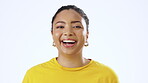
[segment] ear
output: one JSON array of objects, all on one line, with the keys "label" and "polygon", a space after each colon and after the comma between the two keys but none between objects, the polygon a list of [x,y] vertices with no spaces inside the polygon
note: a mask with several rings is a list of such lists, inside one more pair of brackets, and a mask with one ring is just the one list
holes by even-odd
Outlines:
[{"label": "ear", "polygon": [[52,39],[54,39],[53,36],[53,31],[51,31]]},{"label": "ear", "polygon": [[89,33],[87,30],[86,35],[86,41],[88,39]]},{"label": "ear", "polygon": [[51,31],[52,36],[53,35],[53,31]]}]

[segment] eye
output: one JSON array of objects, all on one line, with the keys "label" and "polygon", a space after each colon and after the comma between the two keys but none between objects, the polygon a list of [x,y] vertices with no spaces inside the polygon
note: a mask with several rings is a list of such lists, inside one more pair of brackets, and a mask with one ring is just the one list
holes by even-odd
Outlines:
[{"label": "eye", "polygon": [[83,28],[80,26],[73,26],[73,28]]},{"label": "eye", "polygon": [[64,28],[64,26],[58,26],[55,28]]}]

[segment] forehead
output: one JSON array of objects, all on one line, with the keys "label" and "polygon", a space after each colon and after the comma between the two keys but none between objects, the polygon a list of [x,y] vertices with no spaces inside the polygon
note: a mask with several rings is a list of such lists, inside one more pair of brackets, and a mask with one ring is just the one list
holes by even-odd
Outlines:
[{"label": "forehead", "polygon": [[70,9],[68,10],[64,10],[62,11],[58,14],[57,15],[54,21],[54,22],[61,21],[81,21],[83,18],[80,16],[81,15],[74,10]]}]

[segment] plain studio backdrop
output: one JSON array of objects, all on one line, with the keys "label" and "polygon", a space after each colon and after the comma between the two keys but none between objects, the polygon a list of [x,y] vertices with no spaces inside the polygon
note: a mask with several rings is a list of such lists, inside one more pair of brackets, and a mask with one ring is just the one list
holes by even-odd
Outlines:
[{"label": "plain studio backdrop", "polygon": [[0,83],[21,83],[26,72],[30,68],[35,65],[48,61],[52,58],[58,56],[57,49],[52,46],[52,41],[53,43],[51,32],[50,33],[51,27],[51,21],[52,17],[59,7],[60,8],[62,5],[73,4],[83,9],[88,16],[90,20],[90,24],[89,29],[90,33],[88,43],[89,41],[89,47],[84,47],[83,56],[87,58],[90,58],[106,65],[110,67],[115,71],[118,76],[121,83],[148,83],[148,77],[147,79],[148,69],[147,65],[148,61],[148,4],[148,0],[0,0]]}]

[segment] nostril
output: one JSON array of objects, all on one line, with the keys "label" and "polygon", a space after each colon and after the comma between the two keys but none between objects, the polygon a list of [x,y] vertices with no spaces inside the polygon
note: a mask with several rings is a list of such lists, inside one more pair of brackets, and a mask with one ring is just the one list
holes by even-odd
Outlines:
[{"label": "nostril", "polygon": [[71,34],[70,32],[69,36],[73,36],[72,32]]},{"label": "nostril", "polygon": [[64,33],[64,36],[73,36],[73,33],[72,33],[66,32],[68,33]]},{"label": "nostril", "polygon": [[67,33],[64,33],[64,36],[67,36]]}]

